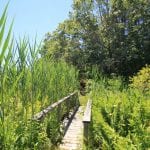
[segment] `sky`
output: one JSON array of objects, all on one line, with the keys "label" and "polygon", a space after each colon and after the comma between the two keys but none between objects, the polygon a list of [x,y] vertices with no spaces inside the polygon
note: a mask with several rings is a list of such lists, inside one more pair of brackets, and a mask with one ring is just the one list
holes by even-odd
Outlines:
[{"label": "sky", "polygon": [[[59,23],[68,18],[69,11],[73,10],[72,9],[72,1],[74,0],[9,0],[9,1],[8,14],[7,24],[10,24],[14,17],[14,20],[13,31],[15,38],[17,38],[25,36],[30,37],[28,38],[33,39],[37,36],[37,40],[42,40],[47,32],[51,32],[55,30]],[[7,3],[8,1],[8,0],[0,0],[0,16],[2,15],[2,11]]]}]

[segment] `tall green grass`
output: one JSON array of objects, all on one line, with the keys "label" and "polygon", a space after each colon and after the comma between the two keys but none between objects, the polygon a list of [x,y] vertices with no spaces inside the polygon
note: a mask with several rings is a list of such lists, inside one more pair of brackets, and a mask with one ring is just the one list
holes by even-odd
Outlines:
[{"label": "tall green grass", "polygon": [[78,73],[72,66],[68,66],[65,62],[61,61],[59,62],[55,62],[52,60],[44,58],[41,58],[40,53],[41,47],[35,42],[32,46],[27,38],[20,39],[14,42],[11,36],[12,24],[5,38],[5,32],[7,5],[4,12],[0,18],[0,149],[8,149],[12,150],[16,149],[20,150],[29,149],[50,149],[50,147],[58,142],[61,136],[61,132],[60,125],[56,118],[57,112],[55,111],[47,117],[44,121],[40,123],[32,120],[33,115],[45,108],[49,105],[72,92],[78,88],[77,79]]},{"label": "tall green grass", "polygon": [[139,150],[145,150],[150,148],[150,108],[149,110],[150,102],[150,98],[148,94],[146,95],[141,92],[141,91],[127,87],[123,88],[121,79],[118,77],[110,78],[106,78],[102,77],[101,79],[98,79],[93,82],[92,91],[93,106],[92,113],[92,124],[91,129],[93,133],[91,137],[92,144],[91,149],[97,149],[120,150],[124,150],[128,149]]}]

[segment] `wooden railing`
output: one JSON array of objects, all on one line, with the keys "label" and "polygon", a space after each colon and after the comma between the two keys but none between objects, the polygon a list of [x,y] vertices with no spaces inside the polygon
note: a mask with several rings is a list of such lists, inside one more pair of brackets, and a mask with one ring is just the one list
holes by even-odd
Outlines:
[{"label": "wooden railing", "polygon": [[[36,114],[33,116],[33,120],[40,121],[44,120],[44,119],[46,116],[47,115],[52,111],[57,108],[57,114],[58,112],[57,116],[58,121],[62,120],[62,119],[64,116],[65,115],[69,113],[72,108],[73,110],[73,111],[77,109],[79,107],[79,103],[78,92],[76,91],[67,96],[54,103],[46,108],[40,112]],[[61,108],[62,110],[62,105],[63,103],[66,107],[66,112],[63,114],[62,115]]]},{"label": "wooden railing", "polygon": [[89,125],[91,121],[91,114],[92,100],[89,99],[87,103],[87,104],[84,114],[83,119],[84,133],[83,132],[84,136],[84,141],[85,145],[88,145],[89,139]]}]

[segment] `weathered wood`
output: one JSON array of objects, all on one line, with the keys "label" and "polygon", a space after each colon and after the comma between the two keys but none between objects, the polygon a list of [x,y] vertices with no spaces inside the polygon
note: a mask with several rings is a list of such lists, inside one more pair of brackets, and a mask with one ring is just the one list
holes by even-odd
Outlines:
[{"label": "weathered wood", "polygon": [[77,110],[72,118],[71,117],[70,123],[67,130],[66,131],[64,135],[64,137],[58,149],[63,150],[79,150],[83,149],[82,146],[83,148],[82,143],[83,145],[82,139],[83,137],[82,132],[83,126],[81,118],[81,114],[82,112],[83,106],[80,106],[78,110]]},{"label": "weathered wood", "polygon": [[91,120],[91,109],[92,101],[90,100],[88,100],[85,112],[84,113],[83,122],[85,123],[86,122],[90,122]]},{"label": "weathered wood", "polygon": [[84,114],[83,118],[83,122],[84,132],[83,130],[84,134],[83,132],[84,138],[83,137],[84,140],[84,144],[87,145],[88,148],[89,134],[89,126],[91,119],[91,112],[92,100],[88,100],[86,108]]},{"label": "weathered wood", "polygon": [[88,137],[89,133],[89,123],[85,122],[83,124],[83,140],[85,145],[88,146],[89,136]]},{"label": "weathered wood", "polygon": [[74,92],[67,96],[63,98],[57,102],[54,103],[46,108],[40,112],[33,116],[33,120],[40,121],[45,118],[45,116],[55,108],[62,104],[64,101],[68,100],[68,99],[78,93],[77,92],[76,90],[75,92]]}]

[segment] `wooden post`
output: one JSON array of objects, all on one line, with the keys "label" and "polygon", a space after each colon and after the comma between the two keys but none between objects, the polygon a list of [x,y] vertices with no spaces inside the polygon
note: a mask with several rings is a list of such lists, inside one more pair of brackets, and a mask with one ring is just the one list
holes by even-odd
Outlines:
[{"label": "wooden post", "polygon": [[86,108],[84,114],[83,120],[84,134],[83,132],[84,136],[84,143],[88,148],[89,140],[89,126],[91,119],[91,109],[92,101],[90,100],[88,100]]},{"label": "wooden post", "polygon": [[84,132],[83,135],[84,133],[84,138],[83,141],[84,139],[84,143],[87,147],[88,146],[89,136],[88,137],[89,129],[89,122],[85,122],[83,123],[84,127],[83,125],[84,129],[84,131],[82,132]]}]

